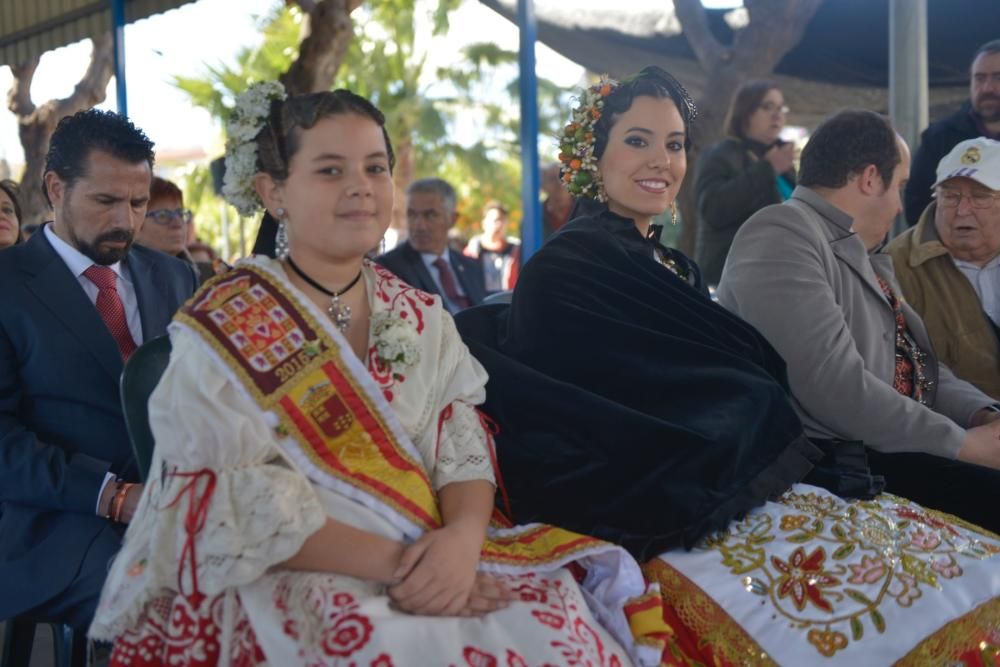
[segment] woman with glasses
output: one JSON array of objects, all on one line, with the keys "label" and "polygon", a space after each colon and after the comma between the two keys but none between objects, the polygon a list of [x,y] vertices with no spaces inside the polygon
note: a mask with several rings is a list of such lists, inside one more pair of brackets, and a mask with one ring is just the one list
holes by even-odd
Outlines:
[{"label": "woman with glasses", "polygon": [[695,188],[699,222],[698,230],[697,259],[707,283],[716,285],[719,281],[732,240],[740,226],[756,211],[768,205],[782,202],[789,197],[795,186],[794,146],[780,138],[788,111],[782,93],[775,83],[765,80],[754,80],[744,84],[735,92],[725,124],[728,137],[704,151],[697,163]]},{"label": "woman with glasses", "polygon": [[215,274],[211,263],[196,262],[187,251],[187,246],[192,237],[192,211],[183,207],[183,194],[177,185],[166,179],[154,177],[151,185],[150,198],[145,219],[136,236],[136,241],[141,244],[179,258],[192,264],[198,272],[200,281],[203,282]]}]

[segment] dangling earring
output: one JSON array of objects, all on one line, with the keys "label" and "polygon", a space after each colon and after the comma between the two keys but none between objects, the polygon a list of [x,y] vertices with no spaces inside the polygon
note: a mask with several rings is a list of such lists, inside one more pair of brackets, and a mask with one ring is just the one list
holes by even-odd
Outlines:
[{"label": "dangling earring", "polygon": [[284,208],[279,208],[275,211],[279,218],[278,227],[275,237],[275,253],[278,260],[285,260],[289,254],[289,248],[287,232],[287,225],[285,216],[286,212]]},{"label": "dangling earring", "polygon": [[672,200],[670,205],[671,217],[671,224],[676,226],[677,222],[677,211],[676,200]]},{"label": "dangling earring", "polygon": [[386,242],[384,234],[383,236],[380,240],[379,247],[379,255],[384,255],[386,252]]}]

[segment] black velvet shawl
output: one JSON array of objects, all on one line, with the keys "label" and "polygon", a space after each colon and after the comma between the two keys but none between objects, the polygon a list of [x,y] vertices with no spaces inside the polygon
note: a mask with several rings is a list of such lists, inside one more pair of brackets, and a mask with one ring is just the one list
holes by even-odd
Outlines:
[{"label": "black velvet shawl", "polygon": [[[588,214],[571,221],[529,260],[520,275],[511,305],[482,306],[460,313],[456,319],[464,340],[490,373],[485,410],[500,426],[496,441],[500,471],[515,522],[546,522],[618,543],[643,560],[674,546],[687,546],[802,479],[818,456],[787,399],[784,361],[754,328],[711,301],[702,290],[696,267],[686,257],[640,235],[632,221],[611,213],[603,206],[591,206]],[[654,245],[666,252],[689,277],[685,281],[652,259]]]}]

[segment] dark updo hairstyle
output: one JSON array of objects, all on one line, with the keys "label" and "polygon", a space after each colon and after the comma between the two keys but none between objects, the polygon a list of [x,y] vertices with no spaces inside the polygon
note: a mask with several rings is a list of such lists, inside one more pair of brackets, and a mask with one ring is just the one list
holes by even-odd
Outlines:
[{"label": "dark updo hairstyle", "polygon": [[740,139],[746,139],[746,130],[749,119],[760,106],[767,93],[772,90],[780,90],[779,86],[772,80],[752,80],[746,82],[739,87],[734,94],[724,123],[725,130],[729,136]]},{"label": "dark updo hairstyle", "polygon": [[313,127],[324,118],[345,114],[355,114],[371,119],[381,128],[386,145],[390,174],[395,166],[395,157],[390,139],[385,127],[385,116],[368,100],[345,89],[291,96],[284,100],[273,101],[267,123],[257,136],[258,156],[257,164],[259,171],[266,173],[278,182],[288,178],[288,165],[300,147],[301,132]]},{"label": "dark updo hairstyle", "polygon": [[690,149],[690,123],[697,117],[697,110],[693,101],[686,89],[669,73],[657,66],[647,66],[634,76],[624,79],[605,98],[601,117],[594,126],[594,159],[600,159],[607,145],[611,129],[619,115],[628,111],[637,97],[647,97],[672,100],[679,112],[683,121],[685,132],[685,149]]},{"label": "dark updo hairstyle", "polygon": [[22,242],[22,234],[23,220],[22,211],[18,199],[19,186],[12,180],[4,179],[0,181],[0,191],[3,191],[11,200],[17,220],[18,228],[18,234],[14,244]]}]

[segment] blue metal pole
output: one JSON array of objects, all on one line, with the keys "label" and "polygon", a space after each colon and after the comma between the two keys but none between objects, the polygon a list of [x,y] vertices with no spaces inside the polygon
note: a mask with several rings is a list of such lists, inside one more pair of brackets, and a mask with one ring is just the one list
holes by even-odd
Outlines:
[{"label": "blue metal pole", "polygon": [[114,66],[116,86],[118,113],[124,117],[128,117],[127,102],[127,92],[125,72],[125,57],[124,38],[125,16],[125,0],[109,0],[112,19],[112,29],[114,53]]},{"label": "blue metal pole", "polygon": [[526,261],[542,244],[542,211],[540,199],[540,179],[538,157],[538,128],[537,80],[535,60],[536,24],[532,0],[518,0],[517,13],[519,32],[519,53],[520,129],[522,173],[522,202],[523,216],[521,229],[522,241],[522,262]]}]

